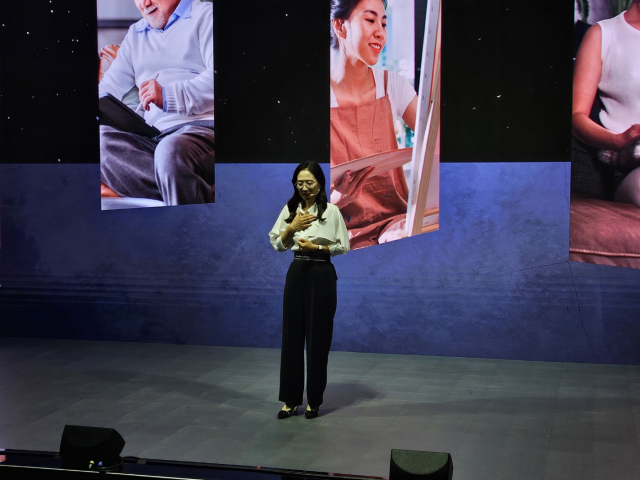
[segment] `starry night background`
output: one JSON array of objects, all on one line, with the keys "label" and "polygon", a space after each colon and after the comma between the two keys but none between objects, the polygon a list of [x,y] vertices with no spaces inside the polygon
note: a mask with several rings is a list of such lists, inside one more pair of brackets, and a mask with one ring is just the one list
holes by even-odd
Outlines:
[{"label": "starry night background", "polygon": [[[573,24],[573,0],[546,1],[497,0],[490,2],[444,0],[443,11],[442,162],[570,161]],[[216,135],[217,163],[295,163],[304,158],[327,163],[329,156],[329,3],[324,0],[253,0],[237,1],[215,0]],[[27,4],[6,2],[0,11],[0,121],[0,161],[6,163],[98,163],[98,131],[95,119],[97,91],[96,2],[68,0],[40,0]],[[425,0],[416,0],[416,38],[420,39]]]},{"label": "starry night background", "polygon": [[441,152],[441,161],[465,162],[554,161],[570,162],[573,50],[574,0],[540,0],[533,2],[518,0],[443,0]]},{"label": "starry night background", "polygon": [[63,0],[36,0],[32,2],[3,2],[0,8],[0,136],[0,162],[5,163],[99,163],[98,132],[96,120],[97,92],[97,68],[98,62],[96,32],[97,25],[95,1]]},{"label": "starry night background", "polygon": [[322,0],[231,1],[217,0],[214,4],[215,93],[216,101],[216,161],[223,163],[298,163],[304,160],[312,160],[323,163],[329,162],[329,2]]}]

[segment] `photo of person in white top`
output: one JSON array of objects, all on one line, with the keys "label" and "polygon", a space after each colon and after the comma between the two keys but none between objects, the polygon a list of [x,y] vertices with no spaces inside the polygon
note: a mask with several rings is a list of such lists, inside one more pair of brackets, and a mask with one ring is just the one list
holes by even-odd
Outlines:
[{"label": "photo of person in white top", "polygon": [[214,172],[213,10],[213,2],[204,0],[132,0],[143,18],[130,27],[111,65],[105,73],[99,85],[100,95],[109,94],[121,101],[135,86],[139,89],[136,113],[142,114],[146,123],[158,129],[161,134],[151,137],[120,130],[111,125],[100,125],[100,154],[102,195],[158,200],[166,205],[181,205],[213,202]]},{"label": "photo of person in white top", "polygon": [[[331,167],[351,160],[398,149],[398,145],[394,128],[394,118],[402,118],[411,131],[415,128],[418,99],[415,90],[408,80],[396,72],[374,68],[387,42],[387,2],[382,0],[331,0],[332,47],[336,52],[336,58],[330,74]],[[343,213],[354,249],[377,244],[379,237],[387,226],[407,214],[408,187],[402,166],[372,177],[373,167],[354,171],[347,171],[340,179],[332,179],[331,201],[337,205]]]},{"label": "photo of person in white top", "polygon": [[292,177],[293,194],[282,210],[269,235],[271,244],[275,250],[282,252],[289,250],[294,251],[294,258],[289,268],[284,289],[282,341],[279,398],[285,404],[278,413],[278,419],[284,419],[296,414],[298,406],[302,404],[305,378],[304,359],[305,342],[307,354],[307,408],[304,415],[308,419],[317,417],[327,383],[327,366],[333,331],[333,322],[337,301],[337,276],[330,257],[350,252],[350,245],[347,230],[339,209],[327,201],[325,175],[317,162],[304,162],[297,166]]},{"label": "photo of person in white top", "polygon": [[[619,176],[613,200],[640,206],[640,63],[637,56],[640,51],[640,0],[634,0],[626,11],[613,18],[601,21],[589,28],[582,41],[575,61],[573,105],[573,133],[581,141],[600,150],[597,156],[601,161],[615,168]],[[589,118],[597,94],[603,105],[598,117],[601,125]]]}]

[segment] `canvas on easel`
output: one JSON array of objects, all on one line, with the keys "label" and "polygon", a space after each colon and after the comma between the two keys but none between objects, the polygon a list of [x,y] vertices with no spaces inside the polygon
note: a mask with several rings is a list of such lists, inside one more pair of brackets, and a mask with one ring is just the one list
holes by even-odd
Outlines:
[{"label": "canvas on easel", "polygon": [[418,112],[416,130],[417,134],[412,157],[412,181],[410,185],[406,227],[408,237],[428,231],[437,230],[439,221],[439,147],[440,113],[441,21],[441,9],[440,0],[432,0],[428,6],[425,33],[422,63],[422,75],[418,100]]},{"label": "canvas on easel", "polygon": [[400,219],[388,226],[380,237],[379,244],[437,230],[439,229],[439,171],[440,145],[439,140],[440,124],[441,46],[441,0],[432,0],[428,3],[422,54],[421,73],[415,133],[415,141],[412,151],[406,219]]}]

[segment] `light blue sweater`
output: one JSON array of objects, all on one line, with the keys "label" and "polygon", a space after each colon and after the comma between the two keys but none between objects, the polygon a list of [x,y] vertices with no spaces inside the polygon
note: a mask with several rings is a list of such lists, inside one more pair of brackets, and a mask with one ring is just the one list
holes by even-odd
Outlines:
[{"label": "light blue sweater", "polygon": [[192,121],[214,119],[213,24],[213,3],[197,0],[182,0],[169,20],[164,30],[153,29],[144,18],[131,26],[119,50],[116,58],[105,74],[99,86],[100,94],[109,93],[120,99],[136,85],[139,89],[142,82],[155,78],[163,88],[164,110],[151,103],[150,110],[144,113],[145,122],[161,130]]}]

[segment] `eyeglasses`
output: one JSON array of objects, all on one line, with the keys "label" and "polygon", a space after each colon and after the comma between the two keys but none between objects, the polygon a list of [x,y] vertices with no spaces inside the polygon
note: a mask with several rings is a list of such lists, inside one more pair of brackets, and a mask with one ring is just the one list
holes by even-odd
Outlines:
[{"label": "eyeglasses", "polygon": [[299,189],[303,188],[305,185],[309,188],[311,188],[318,182],[311,180],[307,180],[309,181],[301,181],[295,182],[295,184],[294,185]]}]

